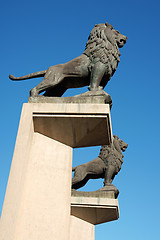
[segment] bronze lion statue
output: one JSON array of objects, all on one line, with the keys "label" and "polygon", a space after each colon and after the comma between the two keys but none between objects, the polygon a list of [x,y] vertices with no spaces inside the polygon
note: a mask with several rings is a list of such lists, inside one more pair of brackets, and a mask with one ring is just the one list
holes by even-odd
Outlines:
[{"label": "bronze lion statue", "polygon": [[76,167],[72,168],[72,171],[74,171],[74,175],[72,179],[72,189],[77,189],[84,186],[87,182],[89,179],[93,179],[104,178],[104,186],[111,185],[112,182],[115,176],[116,175],[117,175],[121,168],[121,166],[123,162],[123,156],[122,151],[124,152],[127,148],[128,146],[129,145],[122,140],[117,136],[115,135],[114,134],[112,143],[109,145],[104,145],[101,147],[99,156],[95,159],[87,163],[85,163]]},{"label": "bronze lion statue", "polygon": [[69,88],[76,88],[85,86],[89,86],[89,90],[102,90],[106,85],[110,79],[113,75],[117,67],[120,60],[120,55],[119,48],[123,47],[127,40],[127,37],[123,35],[118,31],[113,29],[113,26],[107,23],[103,24],[97,24],[92,30],[87,41],[85,50],[82,55],[64,64],[61,64],[49,67],[48,70],[41,71],[29,74],[25,76],[19,77],[14,77],[13,75],[9,75],[10,79],[15,81],[28,79],[33,78],[44,77],[42,81],[37,86],[30,90],[30,96],[38,96],[40,93],[45,91],[44,96],[62,96],[65,91]]}]

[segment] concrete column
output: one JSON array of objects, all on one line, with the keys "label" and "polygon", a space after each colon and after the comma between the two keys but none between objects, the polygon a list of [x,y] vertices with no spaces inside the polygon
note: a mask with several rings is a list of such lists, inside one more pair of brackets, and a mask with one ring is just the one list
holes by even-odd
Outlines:
[{"label": "concrete column", "polygon": [[92,224],[86,221],[81,220],[81,219],[74,216],[71,216],[70,227],[70,240],[94,240],[95,238],[95,226]]},{"label": "concrete column", "polygon": [[[110,143],[111,139],[111,129],[109,105],[101,104],[67,104],[37,103],[28,103],[23,106],[16,143],[6,194],[3,207],[0,225],[0,235],[1,240],[54,240],[70,240],[75,239],[80,240],[86,238],[90,240],[94,240],[94,225],[74,216],[70,216],[71,200],[71,180],[72,158],[72,148],[77,147],[85,147]],[[75,238],[74,231],[80,231],[80,228],[84,230]]]}]

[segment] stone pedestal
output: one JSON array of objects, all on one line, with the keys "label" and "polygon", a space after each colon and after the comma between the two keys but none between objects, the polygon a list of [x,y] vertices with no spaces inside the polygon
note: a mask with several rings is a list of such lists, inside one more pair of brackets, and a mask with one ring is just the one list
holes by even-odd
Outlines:
[{"label": "stone pedestal", "polygon": [[[79,240],[84,239],[94,240],[94,225],[100,220],[89,220],[85,217],[75,214],[73,200],[71,200],[71,182],[72,160],[72,148],[79,147],[85,147],[97,145],[107,144],[111,142],[111,134],[110,109],[108,104],[73,104],[33,103],[23,104],[21,117],[12,164],[5,198],[2,213],[0,225],[0,232],[1,240],[54,240]],[[84,207],[85,198],[83,204],[80,208]],[[117,207],[117,201],[113,208]],[[96,218],[93,214],[91,218]]]}]

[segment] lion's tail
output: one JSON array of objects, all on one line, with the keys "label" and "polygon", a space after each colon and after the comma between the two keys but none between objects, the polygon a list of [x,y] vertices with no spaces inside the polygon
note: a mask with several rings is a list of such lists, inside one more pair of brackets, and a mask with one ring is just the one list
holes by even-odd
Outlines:
[{"label": "lion's tail", "polygon": [[43,77],[47,71],[48,70],[43,70],[45,71],[41,71],[29,74],[24,76],[18,77],[14,77],[13,75],[9,75],[9,78],[14,81],[24,80],[34,78]]}]

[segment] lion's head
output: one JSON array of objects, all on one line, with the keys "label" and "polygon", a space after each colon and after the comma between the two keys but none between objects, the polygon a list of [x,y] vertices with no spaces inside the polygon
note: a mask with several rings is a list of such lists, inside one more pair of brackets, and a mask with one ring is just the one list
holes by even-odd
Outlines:
[{"label": "lion's head", "polygon": [[122,34],[117,30],[113,29],[113,26],[108,23],[105,23],[106,29],[105,27],[105,32],[108,39],[112,44],[112,45],[117,44],[118,47],[121,48],[123,47],[127,40],[127,37]]},{"label": "lion's head", "polygon": [[[114,137],[114,139],[118,141],[118,144],[122,152],[123,151],[124,152],[126,150],[128,146],[129,145],[122,140],[120,139],[119,138],[117,135],[112,136]],[[116,145],[115,140],[114,142],[115,147]]]},{"label": "lion's head", "polygon": [[123,141],[124,140],[118,139],[120,138],[116,135],[114,135],[113,138],[113,140],[111,144],[109,145],[104,145],[101,147],[99,157],[104,160],[108,158],[108,156],[111,156],[112,155],[118,159],[122,162],[123,162],[123,157],[122,150],[123,152],[127,149],[128,145],[128,144]]},{"label": "lion's head", "polygon": [[127,40],[127,37],[123,35],[118,31],[113,29],[113,26],[108,23],[104,23],[106,24],[97,24],[92,30],[89,36],[84,53],[86,55],[90,58],[91,62],[91,68],[95,63],[99,61],[105,64],[106,66],[106,74],[110,76],[111,77],[114,73],[120,60],[120,55],[119,48],[123,47]]}]

